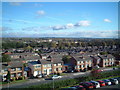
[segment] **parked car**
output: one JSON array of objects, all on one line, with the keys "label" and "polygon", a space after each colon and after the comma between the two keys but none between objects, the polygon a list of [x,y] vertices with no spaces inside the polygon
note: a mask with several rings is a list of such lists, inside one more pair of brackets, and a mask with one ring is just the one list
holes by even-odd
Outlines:
[{"label": "parked car", "polygon": [[37,78],[42,78],[43,76],[44,75],[41,74],[37,75]]},{"label": "parked car", "polygon": [[58,79],[63,77],[61,76],[56,75],[52,76],[52,79]]},{"label": "parked car", "polygon": [[98,82],[94,81],[90,81],[90,84],[91,82],[94,86],[94,88],[100,88],[100,84]]},{"label": "parked car", "polygon": [[98,81],[101,87],[104,86],[105,86],[105,82],[101,80],[97,81],[97,83]]},{"label": "parked car", "polygon": [[81,85],[87,89],[93,89],[94,87],[92,83],[88,82],[81,82],[80,85]]},{"label": "parked car", "polygon": [[73,86],[77,88],[77,90],[87,90],[81,85],[76,85],[78,86]]},{"label": "parked car", "polygon": [[118,84],[118,80],[113,78],[109,79],[113,85]]},{"label": "parked car", "polygon": [[111,84],[110,80],[106,79],[104,80],[102,81],[104,81],[106,85],[111,85]]},{"label": "parked car", "polygon": [[120,77],[116,77],[116,78],[113,79],[117,79],[120,84]]}]

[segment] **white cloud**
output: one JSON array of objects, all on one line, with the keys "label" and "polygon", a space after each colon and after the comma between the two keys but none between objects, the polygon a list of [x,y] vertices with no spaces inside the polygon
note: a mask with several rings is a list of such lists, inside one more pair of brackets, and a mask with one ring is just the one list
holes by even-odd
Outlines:
[{"label": "white cloud", "polygon": [[90,21],[84,20],[83,21],[79,21],[76,25],[75,23],[75,26],[90,26]]},{"label": "white cloud", "polygon": [[45,14],[45,11],[41,10],[40,10],[36,12],[38,13],[37,14],[40,16]]},{"label": "white cloud", "polygon": [[104,22],[109,22],[110,24],[111,20],[107,19],[104,19]]},{"label": "white cloud", "polygon": [[70,23],[66,25],[66,28],[70,28],[74,27],[74,24]]}]

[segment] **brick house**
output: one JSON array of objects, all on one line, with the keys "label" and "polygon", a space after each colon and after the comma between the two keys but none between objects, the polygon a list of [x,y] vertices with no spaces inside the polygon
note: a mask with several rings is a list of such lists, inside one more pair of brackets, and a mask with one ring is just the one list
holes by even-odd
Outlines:
[{"label": "brick house", "polygon": [[49,75],[53,73],[62,73],[63,71],[63,62],[59,59],[53,58],[55,59],[51,58],[50,59],[44,60],[33,61],[28,63],[29,68],[31,68],[31,74],[35,77],[38,75]]},{"label": "brick house", "polygon": [[100,62],[99,66],[102,67],[111,66],[115,65],[115,57],[110,54],[106,55],[102,55],[98,56],[100,57]]},{"label": "brick house", "polygon": [[10,62],[7,64],[2,64],[2,67],[1,74],[3,78],[3,81],[6,80],[5,76],[7,75],[8,71],[10,71],[11,77],[12,80],[13,78],[17,79],[21,77],[25,77],[26,79],[27,75],[25,74],[28,74],[24,71],[24,67],[22,62],[18,61],[13,61],[15,62]]},{"label": "brick house", "polygon": [[65,71],[69,71],[67,72],[72,71],[79,71],[90,70],[88,69],[92,68],[92,58],[91,57],[87,55],[75,54],[71,54],[70,56],[72,57],[70,58],[68,63],[64,64],[65,68]]}]

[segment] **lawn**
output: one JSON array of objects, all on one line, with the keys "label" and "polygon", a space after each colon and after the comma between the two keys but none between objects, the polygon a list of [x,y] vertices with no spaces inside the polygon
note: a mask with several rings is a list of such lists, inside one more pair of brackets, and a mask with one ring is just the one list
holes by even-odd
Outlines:
[{"label": "lawn", "polygon": [[[29,80],[18,80],[10,82],[10,84],[16,83],[20,83],[28,81]],[[0,85],[4,85],[8,83],[6,82],[0,82]]]}]

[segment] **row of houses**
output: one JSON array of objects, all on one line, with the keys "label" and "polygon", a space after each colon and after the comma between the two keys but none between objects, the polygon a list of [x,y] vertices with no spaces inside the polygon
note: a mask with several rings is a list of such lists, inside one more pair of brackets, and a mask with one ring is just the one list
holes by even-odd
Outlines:
[{"label": "row of houses", "polygon": [[[83,53],[69,54],[64,52],[62,53],[51,52],[53,53],[40,54],[40,55],[36,53],[14,53],[9,54],[11,57],[12,61],[8,63],[1,63],[0,65],[2,68],[0,73],[1,77],[2,80],[6,80],[5,76],[7,75],[8,70],[10,71],[11,75],[11,79],[15,78],[18,79],[20,78],[18,77],[25,77],[23,78],[33,77],[37,77],[39,75],[49,75],[55,73],[60,73],[72,71],[80,72],[81,71],[91,70],[92,68],[93,67],[97,65],[101,67],[111,66],[115,65],[116,61],[114,57],[110,54],[106,55],[101,55],[97,53]],[[68,60],[68,62],[66,63],[62,60],[63,56],[67,56],[66,55],[70,57]]]}]

